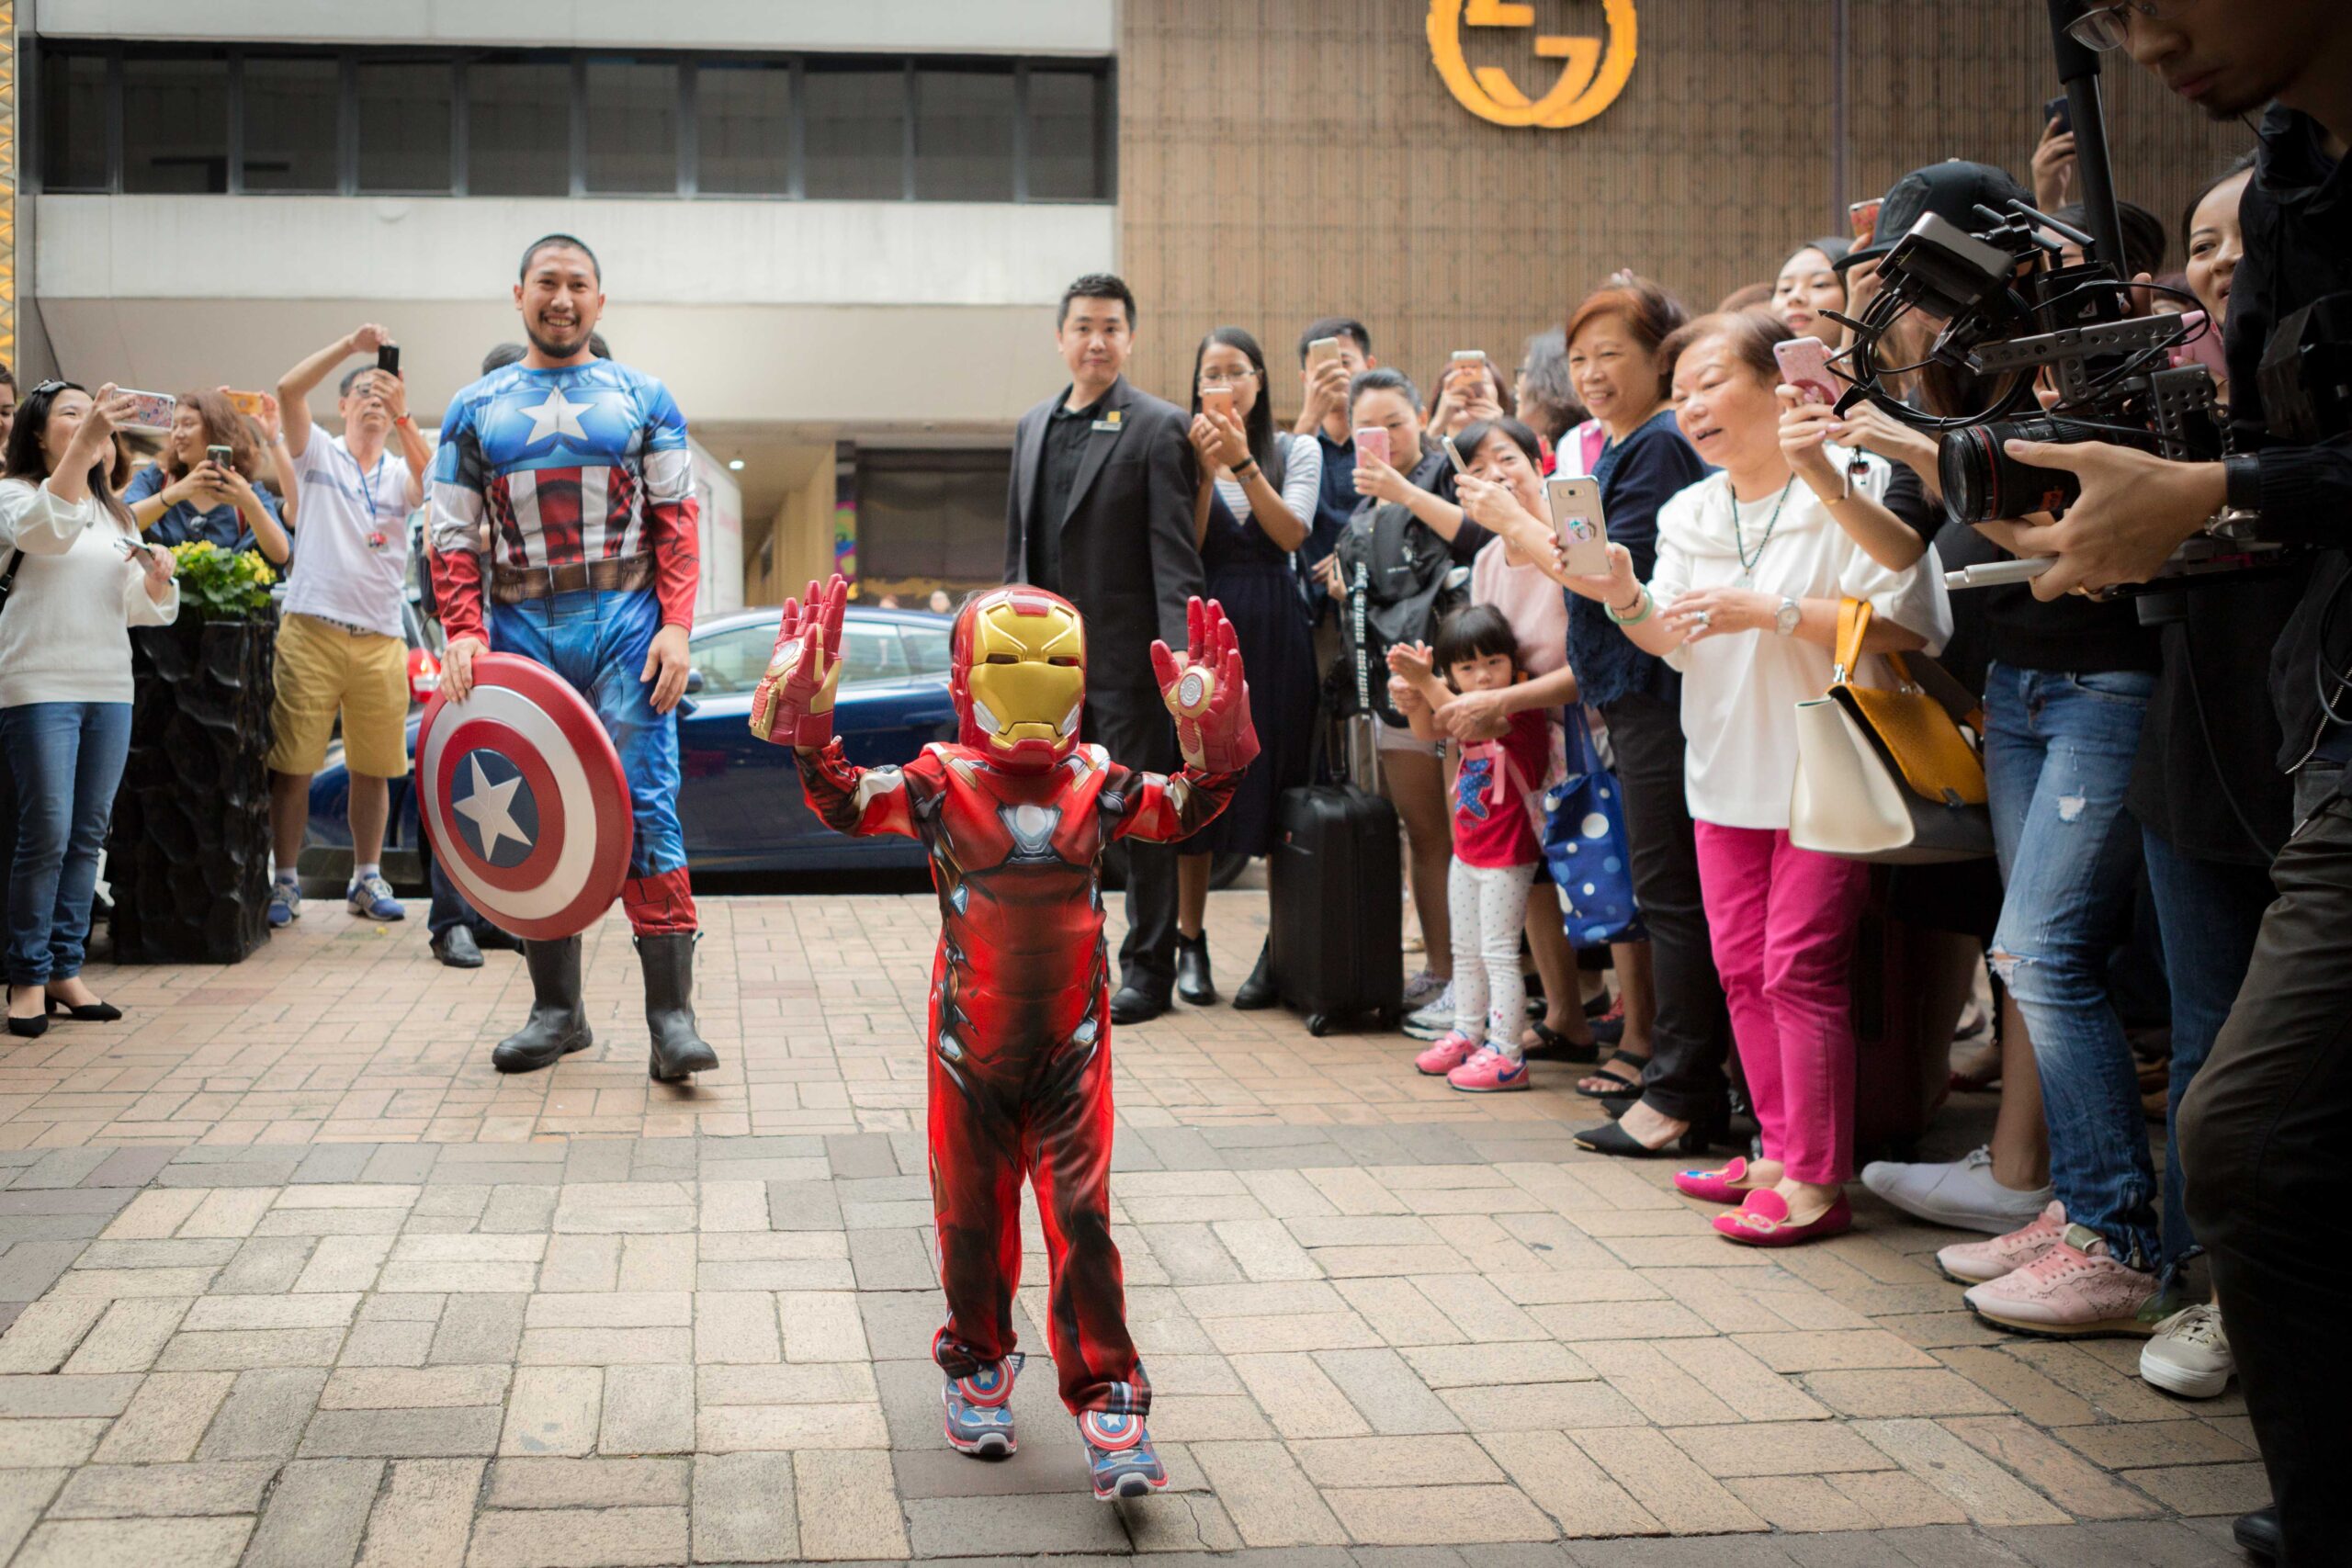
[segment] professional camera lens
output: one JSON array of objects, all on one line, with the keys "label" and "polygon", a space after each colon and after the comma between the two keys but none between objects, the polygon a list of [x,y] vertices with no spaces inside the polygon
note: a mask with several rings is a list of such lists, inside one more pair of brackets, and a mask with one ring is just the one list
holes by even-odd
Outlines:
[{"label": "professional camera lens", "polygon": [[1947,433],[1939,448],[1939,473],[1948,514],[1955,521],[1972,524],[2019,517],[2032,512],[2060,513],[2080,494],[2080,481],[2071,471],[2026,464],[2006,454],[2005,444],[2013,439],[2055,444],[2115,439],[2106,428],[2073,420],[2041,417],[2012,421],[1997,421]]}]

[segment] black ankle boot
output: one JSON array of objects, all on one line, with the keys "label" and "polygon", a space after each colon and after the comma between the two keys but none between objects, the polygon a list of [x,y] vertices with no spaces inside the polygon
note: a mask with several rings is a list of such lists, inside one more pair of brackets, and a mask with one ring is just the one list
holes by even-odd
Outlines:
[{"label": "black ankle boot", "polygon": [[1251,973],[1233,996],[1231,1006],[1238,1010],[1255,1010],[1272,1007],[1278,1004],[1279,996],[1271,976],[1270,955],[1271,942],[1270,937],[1261,946]]},{"label": "black ankle boot", "polygon": [[644,973],[647,1018],[651,1038],[649,1074],[654,1081],[670,1083],[684,1081],[695,1072],[716,1069],[719,1063],[714,1050],[697,1035],[692,1006],[694,949],[698,932],[686,931],[641,936],[635,939]]},{"label": "black ankle boot", "polygon": [[1188,1004],[1204,1007],[1214,1005],[1218,999],[1211,974],[1209,955],[1204,932],[1190,938],[1179,934],[1176,942],[1176,995]]},{"label": "black ankle boot", "polygon": [[555,941],[528,941],[523,943],[525,961],[533,983],[534,1003],[525,1026],[494,1047],[492,1064],[500,1072],[529,1072],[549,1066],[567,1054],[587,1048],[594,1040],[582,1000],[582,938],[575,936]]}]

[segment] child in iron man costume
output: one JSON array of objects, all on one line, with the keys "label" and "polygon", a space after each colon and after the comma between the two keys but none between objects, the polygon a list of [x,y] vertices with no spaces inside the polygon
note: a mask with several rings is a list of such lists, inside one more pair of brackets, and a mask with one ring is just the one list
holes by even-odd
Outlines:
[{"label": "child in iron man costume", "polygon": [[926,843],[943,914],[929,1016],[929,1151],[938,1262],[949,1314],[932,1348],[945,1375],[946,1437],[963,1453],[1002,1456],[1015,1447],[1009,1401],[1021,1359],[1011,1318],[1021,1258],[1019,1193],[1024,1171],[1036,1191],[1050,1269],[1047,1327],[1063,1401],[1080,1425],[1097,1498],[1140,1495],[1167,1483],[1144,1426],[1151,1392],[1125,1325],[1120,1257],[1108,1231],[1112,1119],[1108,966],[1099,869],[1103,844],[1126,835],[1165,843],[1187,838],[1218,814],[1258,750],[1239,654],[1219,605],[1191,601],[1185,660],[1155,642],[1153,659],[1186,765],[1174,778],[1129,770],[1076,737],[1084,697],[1085,631],[1078,611],[1053,592],[1014,584],[976,596],[956,617],[950,689],[961,726],[957,745],[931,745],[904,767],[854,768],[831,731],[846,585],[839,575],[786,607],[775,654],[753,697],[751,728],[767,740],[794,746],[808,803],[831,829],[849,834],[900,833]]}]

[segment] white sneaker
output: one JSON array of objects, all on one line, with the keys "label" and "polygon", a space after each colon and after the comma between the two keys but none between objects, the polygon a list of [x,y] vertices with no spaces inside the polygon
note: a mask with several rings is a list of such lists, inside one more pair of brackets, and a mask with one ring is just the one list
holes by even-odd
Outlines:
[{"label": "white sneaker", "polygon": [[1989,1147],[1980,1147],[1958,1161],[1944,1163],[1871,1162],[1860,1175],[1865,1188],[1899,1210],[1938,1224],[2003,1235],[2030,1224],[2055,1196],[2049,1185],[2030,1192],[2007,1189],[1993,1178]]},{"label": "white sneaker", "polygon": [[2139,1363],[2142,1379],[2162,1390],[2188,1399],[2206,1399],[2222,1393],[2236,1367],[2218,1309],[2211,1304],[2189,1305],[2164,1320],[2143,1349]]},{"label": "white sneaker", "polygon": [[1453,1030],[1454,1019],[1453,990],[1452,981],[1445,982],[1431,1000],[1408,1015],[1403,1024],[1403,1031],[1408,1037],[1429,1041],[1439,1040]]}]

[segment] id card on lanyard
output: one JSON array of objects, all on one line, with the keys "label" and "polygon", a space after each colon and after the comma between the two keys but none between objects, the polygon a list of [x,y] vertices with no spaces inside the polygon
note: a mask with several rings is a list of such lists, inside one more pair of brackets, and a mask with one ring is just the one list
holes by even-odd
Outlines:
[{"label": "id card on lanyard", "polygon": [[[371,475],[366,468],[359,468],[359,482],[367,514],[364,536],[365,543],[372,553],[381,554],[389,542],[374,501]],[[355,457],[355,468],[358,466]]]}]

